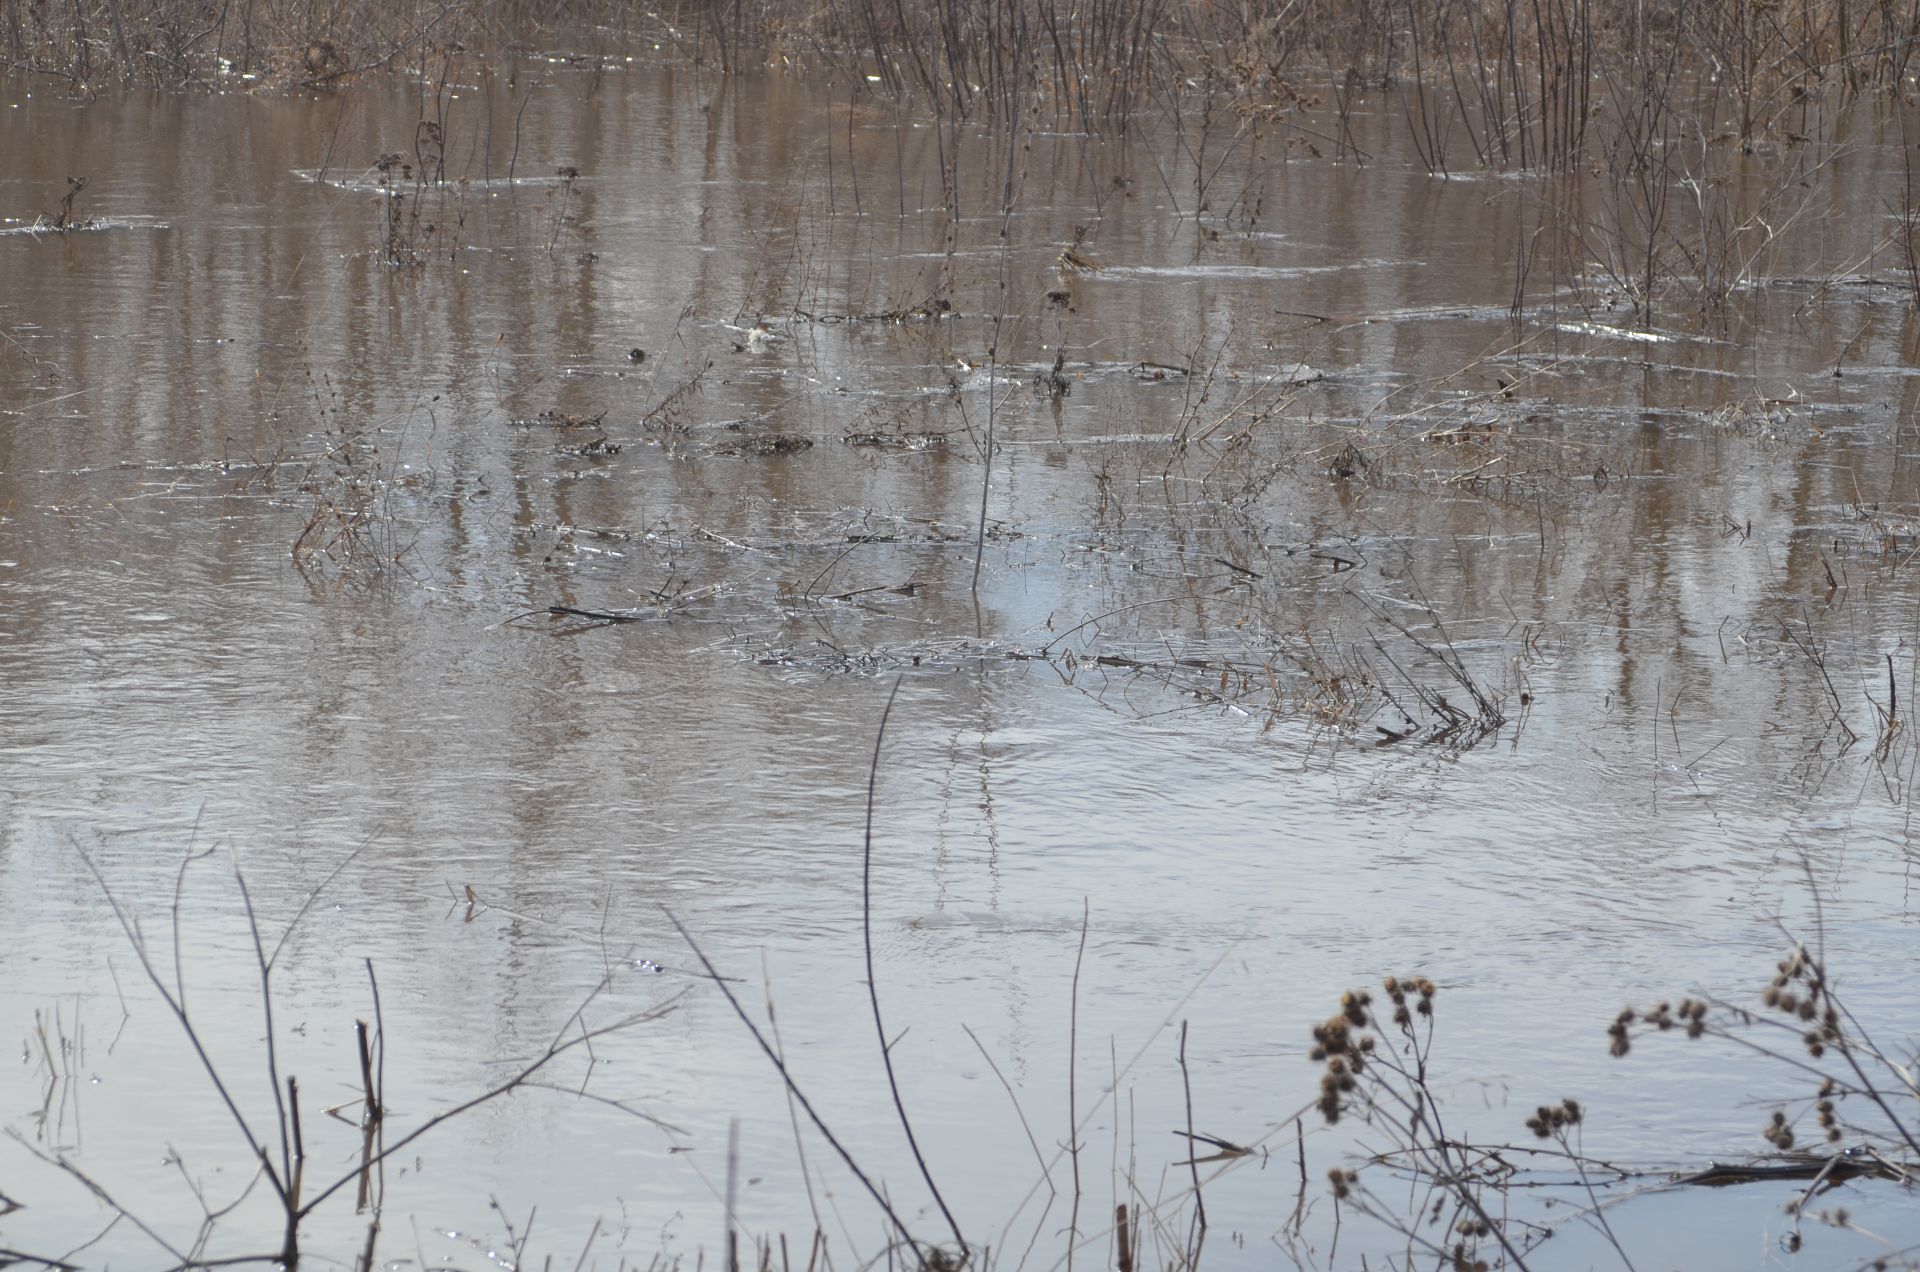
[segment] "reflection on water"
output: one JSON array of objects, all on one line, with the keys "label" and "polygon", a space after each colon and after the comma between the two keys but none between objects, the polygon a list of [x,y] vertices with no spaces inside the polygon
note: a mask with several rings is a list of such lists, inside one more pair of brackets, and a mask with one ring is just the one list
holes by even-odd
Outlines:
[{"label": "reflection on water", "polygon": [[[1685,1044],[1606,1059],[1611,1013],[1697,985],[1748,1002],[1819,888],[1831,961],[1866,1012],[1906,1029],[1895,970],[1913,938],[1906,800],[1913,753],[1875,712],[1913,700],[1912,314],[1886,286],[1816,284],[1821,271],[1870,258],[1896,153],[1866,140],[1826,219],[1709,327],[1672,312],[1650,331],[1548,289],[1509,314],[1526,185],[1431,180],[1404,162],[1306,159],[1275,137],[1223,162],[1203,217],[1173,139],[1035,135],[1005,219],[992,138],[969,138],[951,247],[935,137],[891,110],[783,78],[712,80],[669,68],[460,87],[428,145],[406,88],[284,100],[137,96],[78,107],[13,88],[0,209],[23,232],[80,172],[97,235],[7,234],[0,310],[1,928],[12,936],[0,1016],[25,1041],[3,1107],[30,1147],[69,1155],[179,1251],[247,1186],[246,1152],[86,868],[94,860],[172,978],[175,930],[189,1003],[242,1109],[271,1125],[254,952],[233,870],[243,871],[276,963],[278,1064],[305,1088],[310,1176],[352,1170],[358,1077],[353,1028],[380,987],[392,1136],[499,1080],[566,1032],[673,1002],[671,1015],[594,1041],[592,1061],[466,1116],[387,1163],[384,1253],[472,1261],[538,1207],[535,1250],[615,1264],[718,1249],[731,1173],[741,1227],[874,1255],[881,1231],[854,1179],[793,1117],[776,1076],[673,930],[672,913],[764,1018],[816,1108],[912,1222],[940,1231],[881,1087],[861,949],[861,849],[868,764],[892,677],[903,678],[878,771],[872,887],[876,977],[915,1130],[970,1238],[1051,1266],[1067,1246],[1062,1149],[1080,1126],[1088,1235],[1118,1201],[1177,1200],[1187,1176],[1177,1039],[1185,1023],[1196,1130],[1265,1150],[1210,1187],[1211,1259],[1256,1267],[1329,1238],[1322,1173],[1351,1143],[1308,1122],[1312,1216],[1292,1245],[1278,1236],[1300,1190],[1292,1116],[1315,1098],[1306,1032],[1348,986],[1419,970],[1441,982],[1439,1062],[1460,1135],[1514,1139],[1537,1102],[1579,1095],[1591,1152],[1657,1167],[1760,1149],[1753,1099],[1787,1096],[1779,1072]],[[63,1252],[107,1226],[112,1212],[8,1141],[6,1245]],[[1747,1264],[1657,1204],[1618,1211],[1627,1234],[1699,1267]],[[278,1248],[272,1203],[260,1188],[210,1229],[212,1255]],[[367,1230],[344,1196],[309,1221],[309,1253],[351,1266]],[[87,1257],[140,1266],[156,1247],[122,1222]],[[1355,121],[1372,155],[1396,149],[1387,106]],[[972,590],[985,444],[994,446],[977,604]],[[1741,1195],[1714,1222],[1771,1231]]]}]

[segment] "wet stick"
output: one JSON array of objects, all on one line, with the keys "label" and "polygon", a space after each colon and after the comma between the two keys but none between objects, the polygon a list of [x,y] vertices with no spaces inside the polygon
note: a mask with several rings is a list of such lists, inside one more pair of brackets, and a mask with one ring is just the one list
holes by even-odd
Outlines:
[{"label": "wet stick", "polygon": [[380,1107],[374,1095],[374,1083],[372,1073],[372,1059],[369,1041],[369,1030],[366,1022],[357,1020],[355,1024],[356,1040],[363,1090],[363,1122],[369,1124],[379,1121]]},{"label": "wet stick", "polygon": [[1190,1269],[1197,1268],[1208,1225],[1198,1167],[1198,1157],[1194,1147],[1195,1141],[1191,1086],[1187,1062],[1188,1021],[1182,1020],[1177,1059],[1181,1073],[1186,1116],[1186,1137],[1189,1149],[1188,1162],[1193,1189],[1194,1210],[1185,1265]]},{"label": "wet stick", "polygon": [[366,1092],[370,1102],[366,1111],[371,1122],[378,1123],[384,1118],[384,1022],[380,994],[371,959],[365,961],[374,1011],[374,1034],[373,1039],[376,1062],[370,1068],[365,1065],[363,1043],[363,1074]]}]

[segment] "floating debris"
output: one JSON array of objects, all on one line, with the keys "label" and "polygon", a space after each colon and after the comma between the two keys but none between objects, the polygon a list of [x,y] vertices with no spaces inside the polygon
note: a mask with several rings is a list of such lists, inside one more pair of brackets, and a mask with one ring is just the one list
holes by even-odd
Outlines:
[{"label": "floating debris", "polygon": [[945,447],[948,443],[948,434],[927,432],[913,433],[858,432],[846,435],[842,441],[849,447],[901,451],[923,451]]},{"label": "floating debris", "polygon": [[767,457],[791,455],[809,450],[814,446],[813,439],[804,436],[792,434],[771,434],[745,438],[736,444],[715,449],[711,454],[726,456]]}]

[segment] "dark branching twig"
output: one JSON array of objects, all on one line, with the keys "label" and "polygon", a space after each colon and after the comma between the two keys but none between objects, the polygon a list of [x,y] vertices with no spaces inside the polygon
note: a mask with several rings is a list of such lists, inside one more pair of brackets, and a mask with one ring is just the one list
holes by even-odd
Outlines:
[{"label": "dark branching twig", "polygon": [[[532,1080],[555,1060],[577,1047],[590,1047],[594,1040],[664,1016],[677,1009],[685,990],[651,1008],[598,1027],[586,1028],[582,1019],[587,1009],[608,987],[611,978],[604,977],[566,1019],[544,1051],[505,1080],[427,1120],[321,1190],[296,1212],[302,1220],[333,1194],[358,1179],[363,1171],[385,1161],[439,1126],[471,1110],[524,1087],[531,1089],[542,1086]],[[581,1093],[570,1088],[564,1093],[578,1097]],[[579,1032],[571,1037],[566,1036],[578,1027]]]},{"label": "dark branching twig", "polygon": [[274,1190],[284,1207],[292,1201],[284,1178],[273,1164],[270,1154],[238,1107],[229,1087],[207,1049],[187,1010],[179,928],[181,891],[187,866],[196,858],[191,842],[177,875],[171,909],[174,940],[174,985],[170,987],[155,965],[146,942],[134,920],[111,889],[97,863],[79,844],[73,845],[84,866],[90,872],[131,945],[144,972],[183,1031],[216,1092],[248,1146],[251,1156],[261,1163]]},{"label": "dark branching twig", "polygon": [[[161,973],[137,922],[108,884],[102,869],[77,843],[74,850],[96,882],[149,980],[181,1029],[280,1204],[286,1219],[285,1244],[275,1258],[290,1266],[298,1257],[298,1232],[302,1223],[335,1193],[446,1122],[512,1091],[544,1085],[533,1080],[555,1060],[576,1047],[590,1047],[594,1039],[659,1017],[677,1008],[680,995],[604,1026],[588,1028],[583,1020],[588,1007],[609,987],[611,975],[602,978],[563,1023],[546,1048],[507,1079],[425,1121],[301,1202],[298,1182],[302,1156],[296,1109],[283,1098],[272,1021],[272,971],[292,932],[320,894],[365,847],[356,848],[311,891],[269,953],[243,873],[233,860],[234,879],[241,893],[258,968],[267,1028],[267,1066],[274,1090],[280,1130],[279,1161],[240,1110],[229,1085],[213,1059],[187,1007],[180,929],[185,875],[192,862],[209,854],[195,851],[191,842],[175,878],[170,910],[174,947],[172,984]],[[46,1156],[21,1141],[35,1155],[75,1177],[118,1215],[124,1216],[183,1266],[205,1267],[213,1264],[182,1253],[108,1194],[104,1187],[61,1158]],[[383,1082],[376,1076],[368,1098],[378,1101]],[[380,1067],[384,1066],[384,1026],[379,1029]],[[219,1262],[260,1262],[256,1257]],[[289,1077],[286,1092],[295,1090]],[[376,1021],[379,1015],[376,983]]]}]

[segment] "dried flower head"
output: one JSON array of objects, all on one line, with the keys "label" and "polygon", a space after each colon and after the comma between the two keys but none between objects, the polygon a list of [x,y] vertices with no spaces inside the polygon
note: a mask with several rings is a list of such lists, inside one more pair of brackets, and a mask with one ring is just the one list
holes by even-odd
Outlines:
[{"label": "dried flower head", "polygon": [[1631,1046],[1629,1032],[1629,1026],[1634,1019],[1636,1013],[1630,1008],[1621,1012],[1607,1030],[1607,1034],[1610,1040],[1610,1054],[1615,1058],[1621,1058],[1629,1053]]}]

